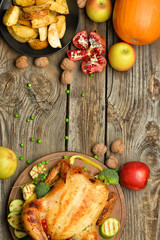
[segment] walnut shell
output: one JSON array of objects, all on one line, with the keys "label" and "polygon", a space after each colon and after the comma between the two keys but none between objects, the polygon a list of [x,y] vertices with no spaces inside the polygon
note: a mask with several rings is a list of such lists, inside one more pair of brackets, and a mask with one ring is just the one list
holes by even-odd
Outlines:
[{"label": "walnut shell", "polygon": [[23,69],[27,68],[29,64],[28,65],[28,60],[26,56],[22,56],[18,58],[17,57],[15,64],[15,66],[19,69]]},{"label": "walnut shell", "polygon": [[79,8],[84,8],[86,6],[87,0],[77,0],[77,4]]},{"label": "walnut shell", "polygon": [[46,67],[49,63],[49,61],[47,57],[39,57],[41,58],[36,58],[34,61],[35,66],[41,68]]},{"label": "walnut shell", "polygon": [[68,58],[64,58],[62,62],[61,63],[60,67],[64,70],[72,71],[75,67],[75,63]]},{"label": "walnut shell", "polygon": [[73,82],[73,77],[70,71],[66,70],[62,72],[61,78],[61,82],[64,84],[69,84]]},{"label": "walnut shell", "polygon": [[105,163],[107,166],[108,167],[113,169],[117,168],[118,164],[118,159],[116,157],[112,156],[110,156],[105,162]]},{"label": "walnut shell", "polygon": [[97,143],[97,145],[96,143],[92,149],[92,151],[94,154],[99,156],[100,155],[104,155],[107,151],[107,146],[106,146],[102,143]]},{"label": "walnut shell", "polygon": [[124,151],[125,147],[124,143],[122,139],[118,139],[114,141],[111,146],[111,150],[113,153],[122,154]]}]

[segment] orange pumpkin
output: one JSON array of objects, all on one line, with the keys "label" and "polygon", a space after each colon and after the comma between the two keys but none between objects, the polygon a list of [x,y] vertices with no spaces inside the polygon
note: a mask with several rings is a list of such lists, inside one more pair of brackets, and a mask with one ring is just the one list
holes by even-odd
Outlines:
[{"label": "orange pumpkin", "polygon": [[143,45],[152,43],[160,37],[160,0],[116,0],[115,3],[113,13],[113,23],[114,29],[118,36],[124,41],[132,44],[139,45]]}]

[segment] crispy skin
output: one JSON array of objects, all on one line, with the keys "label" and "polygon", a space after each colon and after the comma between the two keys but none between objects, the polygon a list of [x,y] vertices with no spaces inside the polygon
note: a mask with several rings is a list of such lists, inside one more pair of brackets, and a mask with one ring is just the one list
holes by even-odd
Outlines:
[{"label": "crispy skin", "polygon": [[66,16],[61,15],[57,16],[57,21],[56,25],[58,33],[59,39],[62,39],[65,33],[66,29],[66,21],[65,17]]},{"label": "crispy skin", "polygon": [[26,205],[26,206],[22,212],[22,221],[25,228],[30,235],[34,240],[48,240],[42,227],[41,220],[45,219],[48,226],[47,233],[51,235],[52,239],[56,240],[67,239],[72,236],[76,236],[76,239],[83,240],[97,240],[96,223],[102,212],[107,202],[109,192],[107,186],[101,181],[97,179],[93,179],[90,181],[89,177],[85,175],[82,169],[77,167],[73,167],[68,171],[67,175],[66,182],[61,178],[60,179],[52,190],[47,195],[42,198],[33,201]]},{"label": "crispy skin", "polygon": [[14,4],[17,5],[19,5],[23,7],[30,6],[34,5],[35,4],[35,0],[14,0]]},{"label": "crispy skin", "polygon": [[20,10],[18,6],[15,6],[11,5],[7,10],[4,15],[3,17],[3,21],[4,25],[9,26],[15,25],[17,22],[19,18]]},{"label": "crispy skin", "polygon": [[47,15],[42,18],[38,19],[34,19],[31,21],[32,25],[32,28],[38,28],[50,25],[51,24],[54,22],[57,22],[57,20],[56,16],[52,15],[54,14],[48,13]]},{"label": "crispy skin", "polygon": [[60,48],[62,47],[59,37],[56,25],[56,23],[53,23],[49,26],[48,31],[48,41],[51,47],[52,46],[54,48]]},{"label": "crispy skin", "polygon": [[30,20],[42,18],[46,16],[47,14],[48,16],[48,10],[42,10],[44,11],[39,11],[27,12],[23,12],[23,18],[27,20]]},{"label": "crispy skin", "polygon": [[36,39],[32,38],[30,39],[29,39],[28,43],[30,46],[32,48],[36,50],[40,50],[46,48],[47,48],[48,44],[48,42],[46,41],[40,41],[40,39]]},{"label": "crispy skin", "polygon": [[28,42],[29,38],[22,38],[15,34],[15,33],[12,28],[13,27],[7,27],[8,31],[13,38],[17,41],[23,43],[24,43]]},{"label": "crispy skin", "polygon": [[33,29],[27,26],[18,25],[14,25],[13,27],[12,25],[13,30],[15,33],[17,35],[22,38],[29,38],[33,37],[36,33],[37,32]]},{"label": "crispy skin", "polygon": [[100,217],[99,218],[97,222],[97,225],[100,225],[108,218],[112,211],[115,205],[117,200],[117,196],[116,193],[112,192],[109,194],[109,195],[106,206],[105,207],[102,212]]}]

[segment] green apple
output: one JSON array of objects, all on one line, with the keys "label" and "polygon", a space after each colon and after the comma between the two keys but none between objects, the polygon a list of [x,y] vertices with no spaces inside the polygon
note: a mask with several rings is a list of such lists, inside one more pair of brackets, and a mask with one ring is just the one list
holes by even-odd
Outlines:
[{"label": "green apple", "polygon": [[92,21],[97,22],[103,22],[107,21],[110,17],[112,12],[112,4],[110,0],[88,0],[86,6],[86,11],[87,15]]},{"label": "green apple", "polygon": [[133,47],[127,43],[123,42],[119,42],[111,46],[110,50],[109,48],[108,58],[110,65],[115,69],[119,71],[126,71],[130,69],[134,64],[136,60],[136,53]]},{"label": "green apple", "polygon": [[0,147],[0,179],[4,179],[8,178],[12,176],[16,170],[17,166],[17,159],[15,154],[11,149],[1,146]]}]

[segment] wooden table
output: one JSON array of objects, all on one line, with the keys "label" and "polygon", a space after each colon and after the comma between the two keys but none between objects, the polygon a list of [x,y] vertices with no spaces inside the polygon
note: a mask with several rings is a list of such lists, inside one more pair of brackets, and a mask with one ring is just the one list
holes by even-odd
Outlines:
[{"label": "wooden table", "polygon": [[[150,167],[152,183],[148,183],[147,187],[142,191],[138,192],[130,191],[122,187],[125,195],[127,210],[127,219],[125,228],[121,240],[156,240],[160,239],[160,219],[158,219],[159,206],[160,152],[159,136],[160,132],[160,39],[152,44],[144,46],[134,46],[137,54],[137,59],[133,68],[126,72],[118,72],[112,69],[108,63],[106,70],[101,73],[97,73],[92,78],[82,73],[80,69],[80,62],[76,62],[76,68],[73,72],[74,82],[70,85],[63,85],[60,81],[61,70],[60,63],[66,55],[66,50],[74,47],[72,45],[55,55],[49,57],[50,64],[45,68],[41,69],[37,68],[33,65],[33,58],[28,56],[29,66],[26,70],[18,70],[14,65],[15,59],[21,55],[10,47],[0,35],[0,145],[11,148],[17,154],[24,157],[23,161],[18,160],[18,166],[15,174],[10,178],[0,182],[0,215],[1,219],[0,224],[0,239],[6,240],[11,239],[6,219],[7,205],[7,200],[12,186],[18,176],[27,166],[26,160],[33,161],[41,157],[54,152],[63,151],[75,151],[87,154],[93,156],[91,149],[96,142],[103,142],[109,147],[106,156],[97,158],[103,162],[110,154],[110,145],[115,139],[120,138],[124,140],[125,144],[125,152],[118,156],[119,162],[119,167],[124,163],[129,161],[136,160],[144,162]],[[105,38],[107,43],[107,47],[106,58],[108,50],[112,44],[120,41],[114,32],[111,20],[105,23],[98,24],[94,23],[87,18],[84,10],[80,10],[80,22],[77,32],[85,29],[89,32],[95,30]],[[26,121],[31,115],[35,116],[34,120]],[[36,143],[36,139],[42,139],[42,144]],[[66,88],[70,90],[70,95],[65,93]],[[19,118],[14,118],[15,113],[19,113]],[[69,118],[69,124],[65,122],[66,117]],[[31,83],[32,87],[28,88],[27,83]],[[31,137],[35,138],[35,142],[30,141]],[[19,147],[21,143],[24,143],[24,148]],[[85,97],[81,97],[81,93],[85,93]],[[65,140],[66,135],[69,139]]]}]

